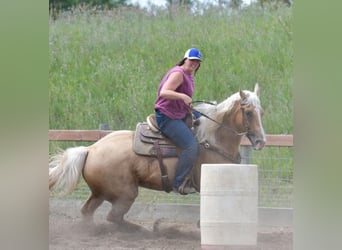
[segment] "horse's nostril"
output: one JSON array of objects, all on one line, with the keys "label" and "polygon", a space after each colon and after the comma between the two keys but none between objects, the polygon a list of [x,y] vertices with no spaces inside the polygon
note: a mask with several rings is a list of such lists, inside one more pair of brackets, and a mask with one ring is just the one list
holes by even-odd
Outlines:
[{"label": "horse's nostril", "polygon": [[265,145],[265,141],[263,140],[255,140],[255,144],[253,145],[255,145],[255,149],[258,150],[259,150],[263,149]]}]

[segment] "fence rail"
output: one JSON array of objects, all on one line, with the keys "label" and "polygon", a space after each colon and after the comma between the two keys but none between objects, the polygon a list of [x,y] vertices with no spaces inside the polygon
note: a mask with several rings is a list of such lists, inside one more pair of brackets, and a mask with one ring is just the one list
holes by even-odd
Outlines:
[{"label": "fence rail", "polygon": [[[109,130],[49,130],[49,140],[52,141],[96,141],[100,139],[113,131]],[[266,146],[283,147],[293,147],[293,135],[266,135]],[[243,136],[241,143],[242,146],[249,146],[251,145],[247,138]]]}]

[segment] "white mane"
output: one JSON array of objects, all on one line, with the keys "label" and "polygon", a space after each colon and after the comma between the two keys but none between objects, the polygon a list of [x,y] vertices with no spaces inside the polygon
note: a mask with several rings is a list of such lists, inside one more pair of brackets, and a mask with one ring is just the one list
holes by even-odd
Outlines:
[{"label": "white mane", "polygon": [[[214,120],[218,122],[218,123],[214,122],[207,118],[203,116],[200,117],[200,125],[196,129],[196,135],[199,142],[200,143],[206,140],[215,143],[215,132],[220,125],[217,124],[222,122],[224,112],[225,113],[230,112],[234,106],[235,103],[241,99],[239,91],[226,99],[222,102],[216,105],[205,104],[201,104],[195,107],[195,109],[206,115]],[[257,111],[261,109],[259,99],[256,93],[248,90],[242,91],[246,94],[248,103],[253,105]]]}]

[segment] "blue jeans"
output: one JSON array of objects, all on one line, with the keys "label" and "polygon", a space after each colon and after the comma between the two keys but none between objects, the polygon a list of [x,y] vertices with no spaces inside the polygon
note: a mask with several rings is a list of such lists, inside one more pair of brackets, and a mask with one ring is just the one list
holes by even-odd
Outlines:
[{"label": "blue jeans", "polygon": [[181,148],[182,151],[179,157],[174,180],[173,187],[177,189],[183,182],[185,178],[190,172],[196,161],[198,154],[198,144],[196,138],[193,134],[192,130],[187,127],[184,120],[180,119],[172,119],[162,113],[158,110],[156,110],[156,120],[160,129],[164,135],[168,137],[174,144]]}]

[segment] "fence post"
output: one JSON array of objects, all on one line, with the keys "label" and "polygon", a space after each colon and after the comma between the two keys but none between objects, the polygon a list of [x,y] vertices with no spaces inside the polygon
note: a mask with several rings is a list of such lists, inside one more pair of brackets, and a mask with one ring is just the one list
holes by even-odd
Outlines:
[{"label": "fence post", "polygon": [[107,124],[99,124],[99,130],[109,130],[109,125]]},{"label": "fence post", "polygon": [[240,151],[241,157],[241,164],[251,164],[252,158],[252,147],[250,146],[241,146],[241,153]]}]

